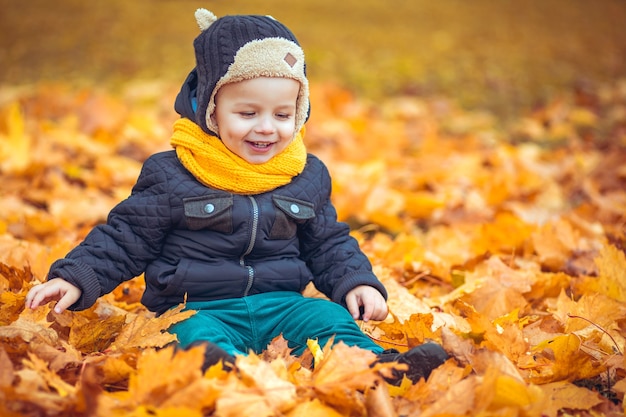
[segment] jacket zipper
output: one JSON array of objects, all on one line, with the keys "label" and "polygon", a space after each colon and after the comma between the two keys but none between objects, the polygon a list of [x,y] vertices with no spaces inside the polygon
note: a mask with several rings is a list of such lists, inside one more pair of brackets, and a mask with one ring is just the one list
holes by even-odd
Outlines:
[{"label": "jacket zipper", "polygon": [[245,257],[250,254],[253,249],[255,244],[259,220],[259,210],[258,205],[256,201],[252,196],[248,196],[249,199],[252,205],[252,222],[251,233],[249,243],[247,248],[245,252],[241,255],[240,260],[240,265],[248,270],[248,280],[246,288],[244,292],[244,296],[247,296],[253,284],[254,278],[254,270],[251,265],[246,265],[245,261]]}]

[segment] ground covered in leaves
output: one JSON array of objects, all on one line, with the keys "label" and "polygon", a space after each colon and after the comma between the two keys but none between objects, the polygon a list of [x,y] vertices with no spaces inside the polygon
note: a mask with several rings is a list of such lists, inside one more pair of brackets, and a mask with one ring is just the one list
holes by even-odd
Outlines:
[{"label": "ground covered in leaves", "polygon": [[339,344],[332,348],[311,343],[309,352],[300,358],[291,357],[283,339],[276,339],[263,355],[238,358],[235,373],[215,367],[201,374],[202,349],[176,353],[165,346],[173,340],[166,328],[187,315],[175,310],[156,319],[138,303],[143,284],[141,277],[128,282],[85,312],[55,314],[49,306],[33,311],[24,309],[24,297],[33,284],[44,280],[48,265],[77,243],[95,223],[104,221],[109,209],[128,194],[143,161],[150,153],[169,148],[168,135],[176,116],[170,108],[177,87],[161,83],[132,82],[116,95],[92,88],[78,90],[55,84],[3,89],[0,95],[0,326],[0,416],[367,416],[502,415],[511,416],[620,415],[624,413],[626,312],[626,81],[584,92],[564,92],[552,102],[518,118],[508,130],[497,126],[492,114],[460,110],[451,100],[397,96],[373,104],[333,85],[316,85],[312,92],[313,117],[308,124],[306,146],[326,161],[334,177],[334,200],[341,219],[349,223],[390,293],[390,317],[383,323],[361,323],[363,330],[384,346],[404,350],[430,339],[440,342],[454,356],[426,381],[394,387],[382,381],[383,368],[370,368],[373,354]]}]

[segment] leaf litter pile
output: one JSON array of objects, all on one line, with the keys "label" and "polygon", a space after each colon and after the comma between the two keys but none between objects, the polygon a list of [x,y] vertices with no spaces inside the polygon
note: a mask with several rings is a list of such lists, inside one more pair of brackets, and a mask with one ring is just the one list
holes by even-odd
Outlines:
[{"label": "leaf litter pile", "polygon": [[[382,378],[389,365],[370,367],[374,354],[338,344],[331,348],[310,341],[309,350],[300,358],[290,356],[285,340],[278,336],[261,356],[238,357],[235,372],[226,372],[219,365],[201,373],[202,348],[176,352],[166,328],[190,315],[177,308],[157,318],[138,303],[144,286],[141,277],[129,281],[85,311],[56,314],[49,305],[34,311],[24,308],[25,293],[44,278],[51,261],[63,256],[131,190],[143,160],[151,153],[167,149],[171,124],[177,117],[171,109],[175,90],[166,85],[132,82],[115,94],[87,88],[77,91],[55,84],[3,90],[0,96],[0,325],[0,416],[435,416],[493,415],[504,416],[623,415],[626,373],[624,357],[626,324],[626,81],[580,93],[567,93],[502,128],[490,113],[465,111],[443,98],[392,97],[374,104],[332,85],[318,85],[312,92],[313,118],[308,122],[307,147],[327,163],[333,175],[333,197],[341,220],[348,222],[389,291],[390,317],[384,322],[359,323],[364,331],[384,347],[402,351],[430,339],[443,344],[453,357],[426,380],[389,387]],[[308,296],[322,296],[310,287]]]}]

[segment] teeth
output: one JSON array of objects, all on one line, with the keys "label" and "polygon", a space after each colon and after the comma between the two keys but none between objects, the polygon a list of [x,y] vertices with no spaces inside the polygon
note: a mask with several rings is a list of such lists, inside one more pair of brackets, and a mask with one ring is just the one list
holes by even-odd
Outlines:
[{"label": "teeth", "polygon": [[270,143],[258,142],[253,142],[253,144],[255,147],[259,147],[264,148],[270,146]]}]

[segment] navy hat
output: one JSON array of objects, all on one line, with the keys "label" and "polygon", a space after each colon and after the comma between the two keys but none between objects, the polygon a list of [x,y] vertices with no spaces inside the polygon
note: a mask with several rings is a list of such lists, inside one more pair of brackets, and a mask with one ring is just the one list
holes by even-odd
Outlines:
[{"label": "navy hat", "polygon": [[215,97],[218,91],[223,85],[259,77],[281,77],[294,79],[300,83],[300,89],[296,104],[295,125],[297,133],[306,121],[309,113],[309,88],[306,73],[304,54],[296,38],[288,28],[270,16],[250,15],[229,15],[218,19],[214,14],[205,9],[198,9],[194,15],[202,32],[194,41],[198,82],[196,95],[198,104],[196,112],[196,123],[209,133],[219,136],[218,128],[211,119],[215,106]]}]

